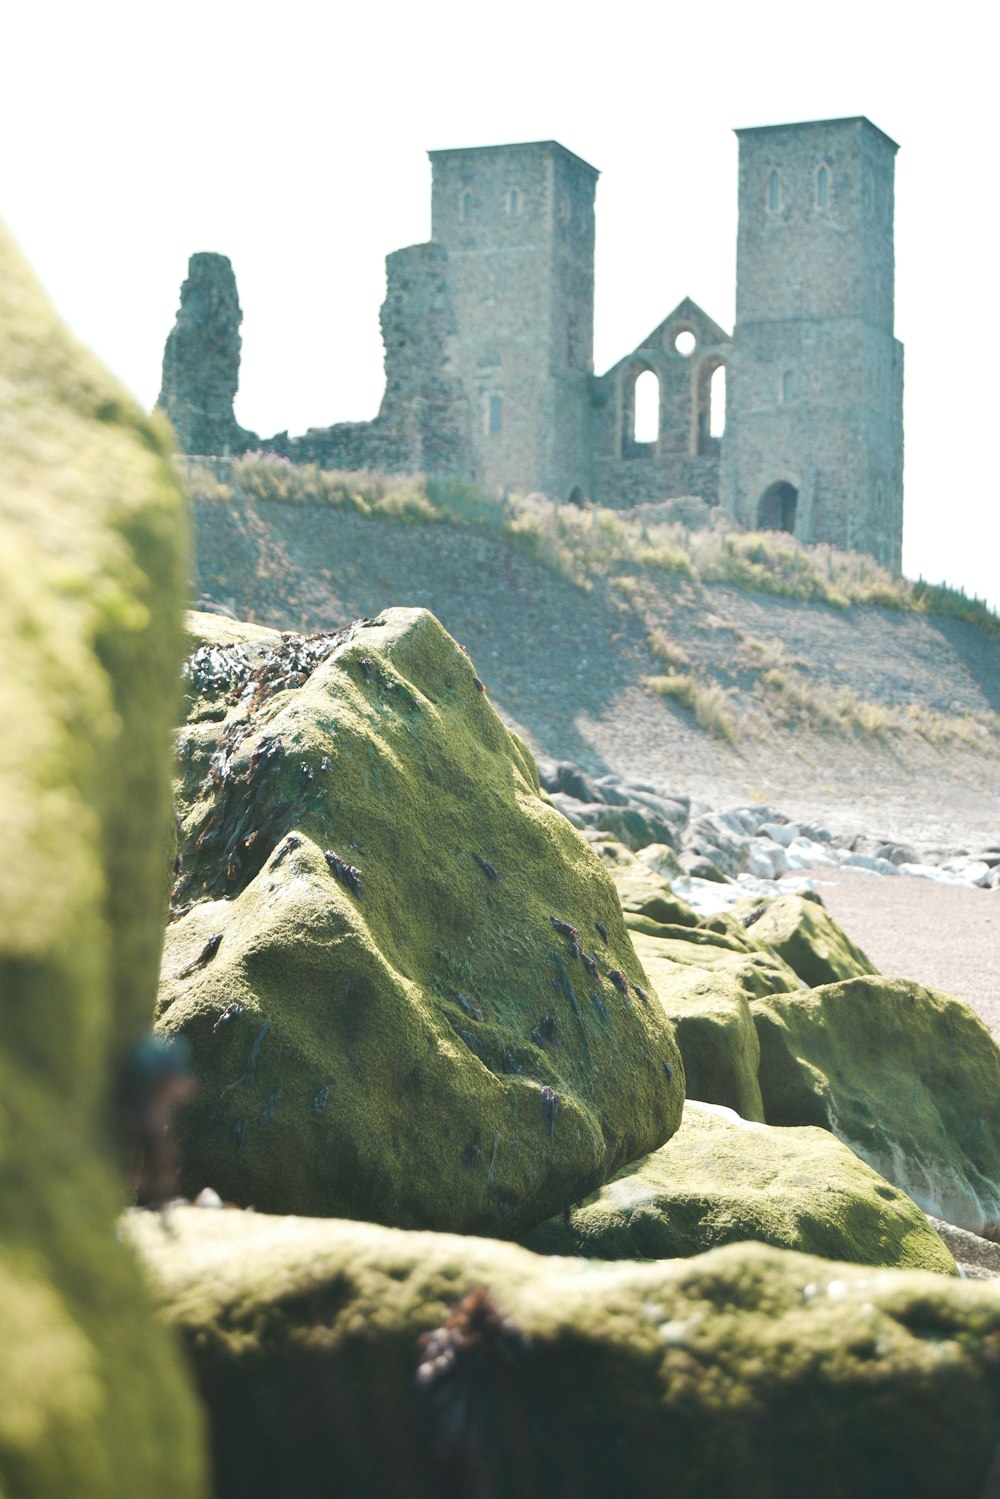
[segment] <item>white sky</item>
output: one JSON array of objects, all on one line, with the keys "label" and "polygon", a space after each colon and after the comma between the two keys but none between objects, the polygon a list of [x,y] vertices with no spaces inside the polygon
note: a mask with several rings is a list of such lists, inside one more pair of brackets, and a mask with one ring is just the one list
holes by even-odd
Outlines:
[{"label": "white sky", "polygon": [[737,153],[732,127],[865,114],[897,141],[896,332],[906,346],[906,512],[903,569],[1000,601],[997,455],[990,451],[992,355],[1000,308],[996,275],[995,40],[987,6],[959,0],[943,9],[884,0],[847,0],[822,8],[795,0],[717,0],[710,6],[635,0],[601,8],[543,0],[433,0],[343,5],[182,0],[156,7],[129,0],[23,0],[4,14],[0,125],[0,212],[67,320],[149,407],[158,393],[163,342],[172,324],[190,253],[212,249],[232,258],[244,313],[239,421],[263,434],[374,416],[383,389],[378,321],[387,252],[429,237],[429,149],[555,138],[602,170],[597,199],[596,367],[599,373],[635,346],[685,294],[727,328],[733,321]]}]

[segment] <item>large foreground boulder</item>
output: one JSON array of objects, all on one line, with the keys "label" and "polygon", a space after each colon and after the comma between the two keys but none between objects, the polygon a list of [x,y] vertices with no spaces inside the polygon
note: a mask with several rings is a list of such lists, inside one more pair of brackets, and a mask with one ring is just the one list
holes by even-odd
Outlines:
[{"label": "large foreground boulder", "polygon": [[611,879],[584,839],[541,798],[532,757],[496,716],[467,657],[426,610],[391,609],[336,636],[285,639],[261,656],[262,641],[202,648],[189,665],[193,711],[181,741],[181,876],[164,958],[159,1003],[160,1030],[190,1040],[201,1093],[180,1128],[188,1195],[209,1184],[230,1200],[264,1209],[360,1217],[399,1225],[516,1235],[590,1191],[627,1163],[663,1143],[680,1123],[684,1074],[673,1031],[633,951]]},{"label": "large foreground boulder", "polygon": [[189,1208],[177,1211],[172,1239],[147,1215],[129,1229],[151,1265],[166,1317],[181,1330],[211,1414],[218,1498],[373,1499],[644,1499],[661,1494],[777,1499],[943,1499],[956,1494],[981,1499],[1000,1431],[1000,1300],[992,1286],[915,1271],[873,1271],[757,1245],[732,1245],[691,1259],[644,1264],[541,1257],[497,1241]]},{"label": "large foreground boulder", "polygon": [[723,1244],[751,1240],[843,1261],[955,1273],[954,1260],[924,1214],[903,1191],[893,1187],[824,1129],[776,1128],[747,1121],[729,1109],[688,1101],[680,1129],[664,1147],[630,1166],[571,1212],[540,1226],[523,1240],[536,1252],[585,1255],[605,1259],[661,1259],[693,1255]]},{"label": "large foreground boulder", "polygon": [[831,1130],[882,1175],[909,1193],[927,1212],[987,1238],[1000,1238],[1000,1050],[986,1026],[963,1002],[945,993],[900,980],[864,977],[807,991],[758,999],[751,1007],[760,1043],[759,1078],[767,1123],[782,1125],[816,1124]]},{"label": "large foreground boulder", "polygon": [[167,746],[180,660],[180,607],[185,571],[182,501],[169,475],[164,430],[147,423],[102,369],[69,338],[34,285],[8,239],[0,232],[0,806],[4,842],[0,868],[0,1101],[0,1492],[12,1499],[194,1499],[205,1492],[200,1419],[172,1340],[153,1320],[135,1262],[114,1236],[122,1199],[122,1166],[108,1147],[110,1100],[126,1053],[149,1024],[162,932],[170,819]]}]

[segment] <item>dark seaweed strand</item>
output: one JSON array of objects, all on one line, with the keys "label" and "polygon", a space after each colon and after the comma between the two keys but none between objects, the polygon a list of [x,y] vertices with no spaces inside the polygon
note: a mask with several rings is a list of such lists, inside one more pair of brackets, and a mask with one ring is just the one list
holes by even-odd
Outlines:
[{"label": "dark seaweed strand", "polygon": [[473,850],[472,857],[491,882],[499,882],[500,877],[495,868],[476,852]]},{"label": "dark seaweed strand", "polygon": [[558,953],[554,952],[550,954],[557,972],[560,986],[571,1006],[581,1035],[585,1058],[588,1066],[592,1066],[592,1058],[583,1017],[566,970]]}]

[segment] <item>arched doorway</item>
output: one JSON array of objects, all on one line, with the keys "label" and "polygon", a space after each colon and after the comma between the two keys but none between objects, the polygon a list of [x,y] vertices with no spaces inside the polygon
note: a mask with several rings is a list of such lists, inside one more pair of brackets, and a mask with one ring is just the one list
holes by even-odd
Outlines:
[{"label": "arched doorway", "polygon": [[794,533],[798,494],[797,488],[786,481],[779,481],[769,486],[762,495],[758,504],[757,523],[760,529],[777,530]]},{"label": "arched doorway", "polygon": [[586,498],[584,491],[580,485],[575,485],[570,492],[568,498],[568,503],[583,508]]}]

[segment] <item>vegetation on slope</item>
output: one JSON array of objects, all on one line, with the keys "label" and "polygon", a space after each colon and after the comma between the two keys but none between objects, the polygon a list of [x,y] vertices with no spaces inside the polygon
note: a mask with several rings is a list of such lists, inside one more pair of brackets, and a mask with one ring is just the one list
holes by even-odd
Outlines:
[{"label": "vegetation on slope", "polygon": [[258,452],[227,462],[228,483],[202,463],[189,467],[189,491],[197,498],[227,500],[236,492],[261,502],[339,506],[380,519],[421,523],[447,522],[502,532],[539,561],[585,588],[623,568],[639,568],[844,608],[858,602],[961,619],[1000,639],[1000,618],[982,602],[948,586],[898,578],[869,557],[825,544],[806,545],[786,533],[730,531],[724,522],[710,529],[692,530],[677,520],[657,519],[658,506],[642,506],[633,511],[561,505],[540,494],[492,498],[466,481],[327,470]]},{"label": "vegetation on slope", "polygon": [[818,679],[810,663],[787,656],[780,642],[739,635],[728,663],[692,661],[688,645],[673,637],[663,601],[695,596],[699,587],[727,586],[747,595],[762,594],[844,610],[858,604],[960,620],[1000,640],[1000,618],[983,603],[951,588],[896,577],[869,557],[823,544],[807,545],[785,532],[735,532],[722,517],[712,529],[694,530],[671,517],[669,505],[646,505],[627,511],[560,505],[539,494],[493,498],[466,481],[431,480],[422,476],[330,471],[262,452],[224,461],[188,465],[188,488],[193,499],[226,503],[236,495],[259,503],[292,506],[319,505],[385,522],[470,529],[504,541],[586,592],[610,586],[644,624],[649,651],[667,670],[644,678],[646,690],[674,701],[712,736],[729,742],[777,726],[798,731],[885,736],[916,733],[929,742],[987,748],[1000,738],[996,713],[940,713],[918,703],[903,707],[866,699],[849,685]]}]

